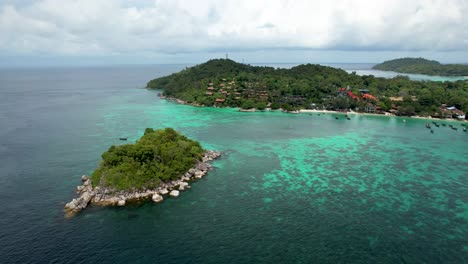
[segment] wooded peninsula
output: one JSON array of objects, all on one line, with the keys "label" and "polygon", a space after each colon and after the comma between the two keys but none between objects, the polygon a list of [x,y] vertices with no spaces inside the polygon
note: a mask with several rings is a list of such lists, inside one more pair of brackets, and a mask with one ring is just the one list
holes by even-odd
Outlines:
[{"label": "wooded peninsula", "polygon": [[163,89],[162,96],[179,100],[185,103],[201,106],[232,107],[239,107],[243,109],[252,109],[263,110],[267,108],[288,111],[293,111],[301,109],[312,109],[346,111],[350,109],[357,112],[386,113],[408,116],[416,115],[443,118],[465,118],[464,112],[468,111],[468,81],[449,82],[413,81],[404,76],[399,76],[389,79],[377,78],[372,75],[362,76],[339,69],[325,66],[309,64],[301,65],[288,69],[258,66],[243,64],[227,59],[214,59],[202,64],[187,68],[180,72],[152,80],[146,86],[150,89]]},{"label": "wooded peninsula", "polygon": [[383,62],[383,63],[375,65],[373,68],[374,69],[385,71],[392,71],[401,73],[422,74],[426,75],[451,76],[468,76],[468,65],[456,64],[441,64],[440,62],[433,60],[429,60],[422,58],[401,58]]}]

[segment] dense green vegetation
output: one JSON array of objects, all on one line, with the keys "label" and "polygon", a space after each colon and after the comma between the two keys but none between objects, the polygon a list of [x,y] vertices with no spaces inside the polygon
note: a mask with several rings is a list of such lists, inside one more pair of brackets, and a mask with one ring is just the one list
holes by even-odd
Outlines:
[{"label": "dense green vegetation", "polygon": [[386,71],[393,71],[403,73],[423,74],[428,75],[451,76],[468,76],[468,65],[454,64],[441,64],[437,61],[420,58],[402,58],[388,61],[376,65],[372,68],[374,69]]},{"label": "dense green vegetation", "polygon": [[[177,98],[190,103],[208,106],[252,108],[263,109],[269,105],[273,109],[291,110],[316,107],[320,109],[338,110],[351,108],[360,111],[370,111],[369,106],[377,111],[387,111],[391,110],[401,115],[426,115],[441,116],[441,104],[453,105],[461,110],[468,111],[468,85],[467,81],[445,82],[412,81],[405,77],[399,76],[391,79],[379,78],[372,76],[359,76],[353,73],[349,74],[343,70],[324,66],[307,64],[294,67],[290,69],[277,69],[270,67],[256,67],[239,63],[226,59],[216,59],[184,70],[177,73],[150,81],[146,87],[153,89],[163,89],[166,96]],[[366,88],[377,100],[363,98],[360,91]],[[339,92],[339,87],[349,87],[343,94]],[[348,91],[354,93],[358,98],[347,96]],[[400,97],[398,101],[390,97]]]},{"label": "dense green vegetation", "polygon": [[170,128],[155,130],[147,128],[143,136],[134,144],[129,144],[117,146],[111,146],[108,151],[102,153],[102,160],[99,166],[92,174],[92,181],[94,185],[114,188],[118,190],[124,190],[150,188],[157,187],[161,180],[164,181],[174,179],[187,171],[195,164],[197,160],[201,160],[204,151],[198,142],[189,139]]}]

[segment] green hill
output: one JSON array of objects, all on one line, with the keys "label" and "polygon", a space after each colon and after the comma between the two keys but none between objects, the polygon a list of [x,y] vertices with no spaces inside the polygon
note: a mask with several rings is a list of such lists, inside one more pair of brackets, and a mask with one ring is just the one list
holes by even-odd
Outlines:
[{"label": "green hill", "polygon": [[423,74],[428,75],[451,76],[468,76],[468,65],[454,64],[442,64],[438,62],[433,60],[429,60],[422,58],[402,58],[388,61],[376,65],[372,68],[374,69],[386,71],[393,71],[402,73]]},{"label": "green hill", "polygon": [[[281,108],[285,110],[306,109],[313,106],[322,109],[336,110],[353,108],[362,111],[370,104],[376,106],[379,111],[388,111],[393,108],[398,109],[407,109],[407,111],[399,111],[400,114],[410,115],[414,114],[423,115],[433,115],[438,113],[441,104],[453,105],[464,111],[468,111],[468,83],[464,81],[450,82],[432,82],[412,81],[407,77],[399,76],[391,79],[379,78],[372,76],[360,76],[343,70],[325,66],[309,64],[299,65],[290,69],[277,69],[270,67],[262,67],[243,64],[227,59],[215,59],[202,64],[187,68],[177,73],[152,80],[146,85],[148,89],[162,89],[165,96],[182,100],[190,104],[205,106],[252,108],[261,110],[269,106],[273,109]],[[362,97],[361,90],[365,90],[377,97],[378,101]],[[403,97],[406,99],[395,102],[390,101],[389,97]],[[339,87],[350,87],[344,92],[339,92]],[[358,96],[359,98],[347,96],[348,91]]]},{"label": "green hill", "polygon": [[137,190],[145,188],[152,188],[157,187],[161,180],[164,181],[175,179],[190,169],[197,161],[201,159],[204,151],[198,142],[189,139],[170,128],[155,130],[147,128],[143,136],[134,144],[129,144],[117,146],[111,146],[108,151],[102,153],[102,160],[99,166],[92,174],[92,182],[95,186],[110,187],[119,190]]}]

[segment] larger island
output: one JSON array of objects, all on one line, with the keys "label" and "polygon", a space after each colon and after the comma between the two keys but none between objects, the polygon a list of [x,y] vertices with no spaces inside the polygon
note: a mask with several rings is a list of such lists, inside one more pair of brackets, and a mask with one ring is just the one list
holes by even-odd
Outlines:
[{"label": "larger island", "polygon": [[371,75],[361,76],[343,70],[325,66],[309,64],[301,65],[288,69],[254,66],[243,64],[227,59],[214,59],[202,64],[185,69],[180,72],[152,80],[146,86],[150,89],[163,89],[162,96],[185,103],[199,106],[238,107],[245,110],[252,109],[261,110],[268,109],[280,109],[291,112],[301,109],[313,109],[346,111],[350,109],[357,112],[382,113],[410,116],[414,115],[444,118],[465,118],[464,112],[468,111],[468,85],[467,81],[445,82],[411,81],[408,77],[399,76],[391,79],[377,78]]},{"label": "larger island", "polygon": [[373,65],[373,69],[403,73],[417,74],[445,76],[468,76],[468,65],[458,64],[441,64],[440,62],[433,60],[429,60],[422,58],[401,58],[383,62],[374,66]]}]

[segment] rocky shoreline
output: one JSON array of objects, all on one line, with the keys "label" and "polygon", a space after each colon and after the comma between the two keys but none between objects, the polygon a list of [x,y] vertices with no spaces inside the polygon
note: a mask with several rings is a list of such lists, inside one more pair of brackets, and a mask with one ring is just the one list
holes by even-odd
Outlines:
[{"label": "rocky shoreline", "polygon": [[212,170],[212,166],[208,162],[220,157],[221,153],[214,151],[206,151],[203,156],[202,161],[197,163],[195,166],[188,170],[185,174],[181,175],[178,179],[166,182],[161,182],[157,188],[153,189],[148,189],[133,191],[119,191],[109,188],[98,186],[93,188],[90,176],[83,175],[81,178],[83,184],[78,186],[76,191],[79,196],[65,205],[65,210],[68,215],[72,215],[84,209],[90,204],[101,206],[124,206],[128,203],[147,200],[151,200],[156,203],[162,202],[165,196],[176,197],[180,196],[180,192],[191,188],[189,182],[197,179],[201,179],[210,170]]}]

